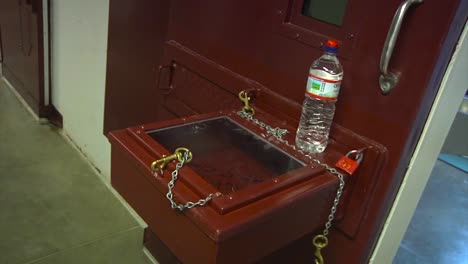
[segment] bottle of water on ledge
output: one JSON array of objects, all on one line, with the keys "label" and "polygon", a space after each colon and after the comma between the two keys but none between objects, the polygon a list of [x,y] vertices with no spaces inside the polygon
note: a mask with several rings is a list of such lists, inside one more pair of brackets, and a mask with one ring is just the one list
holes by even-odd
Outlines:
[{"label": "bottle of water on ledge", "polygon": [[309,74],[306,88],[305,99],[303,103],[301,116],[296,137],[296,146],[304,152],[315,153],[319,153],[324,151],[328,142],[329,133],[335,110],[335,105],[338,96],[343,75],[343,69],[337,57],[338,47],[339,43],[335,40],[328,40],[324,48],[324,54],[319,58],[313,62],[309,70]]}]

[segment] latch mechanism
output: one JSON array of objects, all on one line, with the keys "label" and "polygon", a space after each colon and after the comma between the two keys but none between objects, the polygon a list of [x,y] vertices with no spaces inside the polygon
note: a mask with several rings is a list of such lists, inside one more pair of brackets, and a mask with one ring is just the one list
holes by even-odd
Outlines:
[{"label": "latch mechanism", "polygon": [[248,92],[244,90],[245,91],[241,91],[238,96],[240,100],[244,103],[243,111],[253,116],[255,114],[255,110],[254,109],[250,104],[251,97]]},{"label": "latch mechanism", "polygon": [[161,172],[166,168],[168,163],[174,160],[181,162],[184,160],[184,156],[186,152],[187,154],[187,160],[184,162],[190,162],[192,159],[192,154],[190,150],[186,148],[182,147],[180,147],[175,150],[173,154],[168,156],[164,155],[163,154],[162,158],[155,161],[151,164],[151,169],[156,172]]},{"label": "latch mechanism", "polygon": [[219,193],[211,193],[206,197],[195,202],[177,203],[174,199],[173,189],[178,178],[179,174],[179,170],[187,163],[191,161],[193,157],[192,152],[187,148],[181,147],[176,149],[172,155],[167,156],[163,155],[161,159],[154,161],[151,165],[151,169],[156,172],[162,175],[163,171],[169,162],[176,160],[178,161],[173,172],[171,173],[172,179],[167,183],[168,189],[166,196],[171,205],[171,208],[180,210],[181,211],[192,208],[196,206],[202,206],[204,205],[214,198],[222,195]]}]

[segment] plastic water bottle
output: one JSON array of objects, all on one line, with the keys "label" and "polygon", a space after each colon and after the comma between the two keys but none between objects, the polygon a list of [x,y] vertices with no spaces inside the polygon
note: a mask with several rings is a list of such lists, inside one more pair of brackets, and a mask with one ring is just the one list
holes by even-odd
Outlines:
[{"label": "plastic water bottle", "polygon": [[309,74],[306,89],[305,98],[302,108],[302,113],[297,131],[296,140],[296,146],[303,151],[313,153],[319,153],[324,151],[327,145],[329,133],[335,110],[335,105],[338,96],[343,75],[343,69],[336,55],[338,51],[338,42],[335,40],[328,40],[324,48],[324,54],[319,58],[313,62],[309,70]]}]

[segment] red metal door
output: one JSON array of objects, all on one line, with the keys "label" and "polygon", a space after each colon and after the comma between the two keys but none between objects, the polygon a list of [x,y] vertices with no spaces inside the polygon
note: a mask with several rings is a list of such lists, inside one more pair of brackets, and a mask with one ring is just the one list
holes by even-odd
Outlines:
[{"label": "red metal door", "polygon": [[47,107],[49,104],[49,87],[46,87],[46,79],[48,79],[48,70],[45,71],[47,64],[44,55],[44,30],[43,25],[44,19],[43,12],[43,8],[47,1],[37,0],[6,0],[0,2],[0,28],[2,32],[2,37],[3,73],[6,78],[17,90],[33,110],[40,117],[44,117],[51,111]]},{"label": "red metal door", "polygon": [[[308,68],[311,62],[321,54],[320,46],[328,38],[337,38],[342,44],[340,59],[344,67],[345,75],[334,122],[363,136],[375,140],[387,148],[389,155],[383,171],[375,184],[359,191],[366,194],[366,200],[354,200],[354,208],[364,211],[358,219],[349,220],[352,230],[334,229],[331,234],[330,243],[324,252],[328,263],[366,263],[403,176],[421,129],[462,26],[466,20],[467,1],[426,1],[410,8],[405,17],[390,65],[390,70],[399,73],[399,82],[391,93],[383,95],[379,86],[380,58],[389,26],[401,1],[388,1],[382,2],[366,0],[350,1],[341,8],[342,15],[328,20],[315,12],[304,12],[314,1],[292,0],[264,1],[190,1],[172,0],[169,6],[159,3],[129,4],[134,10],[130,15],[120,8],[123,2],[111,1],[108,68],[106,99],[106,131],[133,125],[222,109],[234,102],[237,92],[246,89],[263,91],[256,100],[262,108],[287,123],[296,125],[299,117]],[[292,247],[269,258],[265,262],[277,261],[286,255],[285,262],[298,263],[312,261],[311,237],[306,237]],[[155,50],[148,49],[146,54],[158,55],[149,57],[139,50],[127,55],[122,54],[139,46],[138,42],[122,44],[122,31],[142,40],[147,35]],[[138,89],[129,91],[130,79],[119,74],[124,68],[131,68],[131,63],[140,70],[136,75],[149,81],[141,83]],[[114,115],[124,109],[118,105],[132,96],[132,114]],[[142,34],[141,26],[150,27],[155,20],[153,34]],[[151,7],[155,13],[151,21],[142,19],[141,14],[151,18]],[[304,252],[310,252],[308,259]]]}]

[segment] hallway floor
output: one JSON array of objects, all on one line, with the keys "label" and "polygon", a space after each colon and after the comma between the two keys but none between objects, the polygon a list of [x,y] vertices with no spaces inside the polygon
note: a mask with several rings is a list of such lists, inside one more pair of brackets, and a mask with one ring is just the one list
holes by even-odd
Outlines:
[{"label": "hallway floor", "polygon": [[129,264],[150,263],[142,251],[142,228],[99,178],[89,165],[79,154],[59,133],[53,126],[39,124],[21,104],[1,79],[0,82],[0,247],[0,264],[19,264],[32,263],[39,264],[72,263],[103,264],[108,263]]},{"label": "hallway floor", "polygon": [[[393,262],[395,264],[468,264],[468,173],[465,172],[442,161],[438,160],[435,165],[409,226]],[[468,159],[465,159],[464,163],[468,163]]]}]

